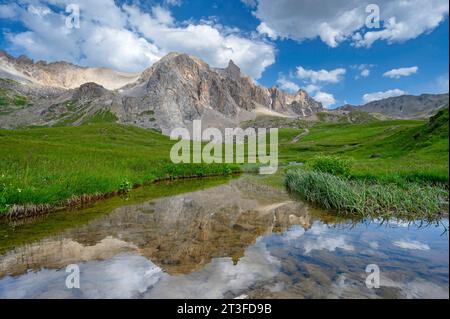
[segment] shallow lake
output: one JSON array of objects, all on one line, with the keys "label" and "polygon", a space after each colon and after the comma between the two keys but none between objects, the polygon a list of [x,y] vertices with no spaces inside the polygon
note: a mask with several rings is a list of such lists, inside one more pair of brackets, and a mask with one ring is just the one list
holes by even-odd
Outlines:
[{"label": "shallow lake", "polygon": [[[259,183],[257,177],[244,176],[237,179],[210,179],[203,181],[184,181],[148,187],[134,191],[130,198],[117,198],[94,204],[80,210],[57,213],[34,220],[0,224],[0,298],[349,298],[449,298],[449,260],[448,217],[431,223],[371,220],[354,220],[313,209],[282,190]],[[76,264],[80,271],[80,288],[68,289],[66,266]],[[380,271],[380,288],[367,288],[366,283],[368,265],[376,265]]]}]

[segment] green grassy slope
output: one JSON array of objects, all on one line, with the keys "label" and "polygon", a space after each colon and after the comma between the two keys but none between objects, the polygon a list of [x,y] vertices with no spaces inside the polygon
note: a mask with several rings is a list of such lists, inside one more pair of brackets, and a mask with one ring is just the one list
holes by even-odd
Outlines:
[{"label": "green grassy slope", "polygon": [[0,130],[0,211],[6,212],[12,204],[54,204],[71,197],[85,194],[108,193],[160,178],[188,176],[198,176],[227,173],[238,170],[238,166],[222,165],[207,165],[193,164],[173,165],[169,160],[170,149],[174,142],[159,133],[130,126],[102,123],[76,127],[35,128],[24,130]]},{"label": "green grassy slope", "polygon": [[306,162],[318,154],[334,155],[344,157],[350,157],[355,159],[352,174],[356,177],[361,177],[392,180],[398,178],[404,178],[412,180],[427,180],[448,183],[448,161],[449,157],[448,144],[448,108],[443,111],[429,122],[423,121],[407,121],[401,120],[381,121],[359,124],[345,124],[317,123],[310,129],[310,133],[301,138],[297,143],[291,143],[301,130],[294,129],[280,129],[280,161],[287,163],[293,161]]},{"label": "green grassy slope", "polygon": [[[0,130],[0,211],[5,212],[14,204],[54,204],[75,196],[116,191],[159,178],[230,173],[238,166],[216,165],[175,165],[169,162],[170,149],[174,142],[159,133],[134,127],[108,123],[112,119],[106,113],[92,118],[91,123],[77,127],[36,128],[21,130]],[[448,109],[444,109],[429,121],[374,121],[359,124],[319,122],[313,125],[309,124],[309,133],[297,138],[305,130],[301,127],[280,129],[279,141],[280,161],[286,163],[294,161],[307,162],[318,154],[331,155],[354,158],[354,163],[350,173],[353,178],[374,179],[380,181],[428,181],[448,184]]]}]

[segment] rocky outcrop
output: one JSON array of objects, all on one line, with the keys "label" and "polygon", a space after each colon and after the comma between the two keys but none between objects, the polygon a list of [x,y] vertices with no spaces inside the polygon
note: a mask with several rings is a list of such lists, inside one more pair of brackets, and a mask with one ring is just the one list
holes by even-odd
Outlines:
[{"label": "rocky outcrop", "polygon": [[[5,117],[0,116],[0,127],[7,125],[14,128],[14,123],[40,125],[52,125],[60,122],[76,125],[83,123],[84,119],[98,112],[108,111],[114,114],[120,123],[136,125],[141,127],[158,129],[167,135],[173,129],[178,127],[191,128],[193,120],[201,119],[203,128],[214,127],[221,129],[238,126],[241,122],[254,119],[259,113],[293,117],[307,117],[322,110],[322,105],[309,97],[305,91],[301,90],[294,95],[289,94],[276,87],[266,88],[258,85],[250,78],[242,73],[240,69],[232,60],[226,69],[214,69],[202,60],[186,54],[174,53],[169,54],[134,78],[111,70],[84,68],[63,62],[49,63],[33,61],[24,57],[14,58],[4,53],[0,53],[0,74],[20,82],[22,86],[32,86],[37,90],[56,86],[64,92],[32,107]],[[16,120],[17,115],[27,120]],[[35,116],[28,116],[30,111]],[[39,118],[39,113],[45,117]]]},{"label": "rocky outcrop", "polygon": [[250,78],[242,74],[238,66],[231,60],[226,69],[214,69],[200,59],[185,54],[171,53],[142,73],[140,79],[135,83],[124,87],[121,91],[122,95],[142,99],[141,107],[135,110],[134,115],[147,111],[147,107],[154,111],[159,127],[166,133],[176,127],[184,127],[189,128],[193,120],[200,119],[205,127],[233,127],[243,121],[254,119],[260,109],[263,109],[294,117],[305,117],[321,110],[322,105],[308,97],[305,91],[300,91],[293,96],[282,91],[275,87],[270,89],[259,86]]},{"label": "rocky outcrop", "polygon": [[130,74],[116,71],[104,68],[90,68],[77,66],[66,62],[59,62],[49,63],[42,61],[35,62],[27,57],[23,56],[15,58],[3,51],[0,51],[0,77],[12,79],[22,83],[35,84],[57,88],[74,89],[88,82],[94,82],[110,90],[114,90],[137,80],[140,74]]}]

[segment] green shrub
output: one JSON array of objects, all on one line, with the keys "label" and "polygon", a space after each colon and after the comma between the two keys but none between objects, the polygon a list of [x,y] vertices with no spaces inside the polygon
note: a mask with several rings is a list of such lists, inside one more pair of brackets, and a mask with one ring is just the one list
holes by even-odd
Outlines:
[{"label": "green shrub", "polygon": [[311,162],[311,167],[312,165],[313,170],[334,175],[338,175],[347,176],[350,174],[350,170],[352,166],[352,161],[348,159],[339,158],[334,156],[327,156],[321,155],[313,158]]}]

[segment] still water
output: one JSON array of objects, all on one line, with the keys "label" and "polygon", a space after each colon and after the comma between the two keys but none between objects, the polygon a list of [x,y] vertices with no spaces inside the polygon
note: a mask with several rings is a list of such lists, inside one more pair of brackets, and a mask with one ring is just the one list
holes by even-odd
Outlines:
[{"label": "still water", "polygon": [[[204,187],[199,187],[199,181],[178,182],[185,193],[158,198],[143,193],[137,198],[105,201],[79,211],[57,213],[39,220],[17,224],[0,224],[0,298],[344,298],[449,298],[449,262],[448,217],[429,224],[417,222],[369,220],[351,220],[316,210],[288,195],[285,191],[258,183],[257,178],[243,176],[239,179],[227,180]],[[80,270],[80,289],[66,288],[66,266],[76,263]],[[366,287],[367,265],[377,265],[380,270],[380,287],[371,289]],[[173,184],[159,187],[175,188]]]}]

